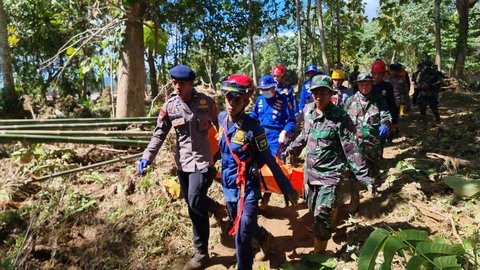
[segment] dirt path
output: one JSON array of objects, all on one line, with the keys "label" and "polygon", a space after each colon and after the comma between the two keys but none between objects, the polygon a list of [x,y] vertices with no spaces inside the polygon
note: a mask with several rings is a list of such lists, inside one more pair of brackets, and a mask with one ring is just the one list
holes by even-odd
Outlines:
[{"label": "dirt path", "polygon": [[[393,227],[408,227],[430,228],[434,231],[441,233],[445,230],[438,221],[426,219],[420,227],[412,221],[415,217],[408,213],[410,209],[402,209],[400,214],[396,208],[395,201],[390,199],[392,193],[403,192],[411,193],[413,201],[422,201],[423,195],[416,184],[407,191],[402,190],[403,183],[385,184],[382,178],[380,185],[380,196],[372,200],[362,198],[360,207],[358,212],[354,217],[350,217],[337,227],[337,231],[329,242],[327,248],[327,254],[335,256],[344,269],[356,269],[356,262],[344,262],[352,260],[352,254],[358,253],[358,248],[373,229],[371,226],[386,225]],[[279,195],[274,195],[266,211],[259,216],[259,223],[275,236],[272,246],[272,254],[265,259],[262,252],[257,253],[254,263],[253,269],[277,269],[286,262],[298,263],[303,256],[312,252],[313,248],[312,226],[313,220],[304,202],[300,203],[296,208],[284,207],[283,197]],[[420,119],[417,108],[413,108],[405,118],[400,120],[400,136],[394,140],[392,145],[385,147],[384,152],[384,161],[382,167],[384,173],[383,177],[390,167],[394,167],[398,161],[414,155],[412,150],[417,141],[414,139],[426,129],[442,127],[435,126],[431,116],[426,125]],[[206,269],[235,269],[236,262],[235,251],[232,240],[227,241],[227,245],[221,244],[219,240],[220,229],[214,229],[212,233],[212,243],[211,248],[212,260],[211,265]],[[449,122],[449,110],[445,106],[440,108],[442,119],[442,126]],[[421,186],[427,186],[424,182]]]}]

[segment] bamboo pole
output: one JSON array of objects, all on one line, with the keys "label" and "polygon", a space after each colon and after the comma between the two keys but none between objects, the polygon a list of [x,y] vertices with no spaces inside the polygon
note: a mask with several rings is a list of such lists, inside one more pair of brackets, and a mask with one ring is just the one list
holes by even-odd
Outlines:
[{"label": "bamboo pole", "polygon": [[68,118],[46,119],[0,119],[0,125],[17,125],[30,124],[53,123],[84,123],[107,122],[123,122],[136,121],[134,122],[141,121],[152,121],[152,122],[156,121],[157,117],[129,117],[127,118],[117,118],[119,119],[113,118]]},{"label": "bamboo pole", "polygon": [[36,124],[14,125],[10,125],[0,126],[0,130],[10,130],[33,129],[76,129],[87,128],[85,129],[91,128],[108,127],[127,126],[132,124],[147,125],[153,125],[157,123],[149,121],[130,121],[128,122],[110,122],[88,123],[73,123],[61,124],[63,123],[53,124],[48,123],[46,124]]},{"label": "bamboo pole", "polygon": [[87,170],[99,167],[106,165],[112,164],[117,162],[124,161],[135,158],[141,157],[143,153],[138,153],[136,154],[135,154],[123,157],[119,157],[111,160],[101,162],[85,166],[67,170],[49,175],[46,175],[41,177],[35,178],[37,177],[32,177],[32,181],[37,182],[39,182],[47,180],[53,178],[70,174]]},{"label": "bamboo pole", "polygon": [[0,141],[16,141],[27,142],[50,143],[69,143],[92,144],[107,144],[121,146],[127,146],[144,147],[148,145],[149,141],[145,140],[137,140],[123,139],[109,138],[87,137],[56,136],[52,135],[51,136],[41,135],[17,134],[0,134]]},{"label": "bamboo pole", "polygon": [[65,130],[0,130],[0,134],[14,134],[45,135],[52,135],[75,136],[93,136],[91,135],[99,136],[122,137],[138,137],[145,138],[153,136],[151,131],[140,131],[136,130],[128,131],[115,131],[93,130],[77,130],[73,131],[69,130],[65,131]]}]

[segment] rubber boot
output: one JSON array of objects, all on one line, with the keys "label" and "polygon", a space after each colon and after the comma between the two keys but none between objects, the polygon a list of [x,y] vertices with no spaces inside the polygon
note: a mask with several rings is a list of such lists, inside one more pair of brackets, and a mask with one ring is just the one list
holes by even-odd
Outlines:
[{"label": "rubber boot", "polygon": [[328,241],[329,240],[319,240],[315,238],[314,239],[314,253],[324,253],[326,249]]},{"label": "rubber boot", "polygon": [[401,104],[403,105],[400,105],[399,112],[399,117],[401,118],[405,117],[405,113],[406,109],[405,105]]}]

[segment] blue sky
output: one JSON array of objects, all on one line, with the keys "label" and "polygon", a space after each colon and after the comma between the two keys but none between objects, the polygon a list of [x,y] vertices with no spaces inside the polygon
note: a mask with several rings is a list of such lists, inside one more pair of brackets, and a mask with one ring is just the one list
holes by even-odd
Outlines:
[{"label": "blue sky", "polygon": [[379,0],[365,0],[362,2],[366,3],[365,10],[365,12],[370,21],[372,18],[377,16],[379,4]]}]

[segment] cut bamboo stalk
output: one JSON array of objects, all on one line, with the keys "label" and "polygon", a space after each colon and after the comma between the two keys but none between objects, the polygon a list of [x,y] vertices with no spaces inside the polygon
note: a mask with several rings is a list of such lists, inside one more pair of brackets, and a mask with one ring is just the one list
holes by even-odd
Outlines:
[{"label": "cut bamboo stalk", "polygon": [[0,130],[0,134],[18,134],[41,135],[52,135],[75,136],[90,136],[94,135],[99,136],[124,137],[141,137],[146,138],[152,136],[152,131],[139,131],[137,130],[119,131],[91,130],[75,130],[77,131],[63,130]]},{"label": "cut bamboo stalk", "polygon": [[130,117],[126,118],[67,118],[45,119],[0,119],[0,125],[22,125],[27,124],[56,123],[56,124],[63,123],[84,123],[107,122],[114,122],[145,121],[156,121],[157,117]]},{"label": "cut bamboo stalk", "polygon": [[134,124],[141,125],[153,125],[157,122],[149,121],[129,121],[127,122],[109,122],[87,123],[82,123],[50,124],[36,124],[14,125],[10,125],[0,126],[0,130],[8,130],[41,129],[83,129],[81,128],[89,129],[101,127],[109,127],[126,126]]},{"label": "cut bamboo stalk", "polygon": [[[32,177],[32,181],[35,182],[39,182],[47,180],[53,178],[66,175],[91,169],[99,167],[106,165],[112,164],[117,162],[129,160],[135,158],[141,157],[143,153],[136,153],[138,154],[128,155],[130,156],[121,157],[110,160],[97,163],[72,169],[67,170],[49,175],[47,175],[40,177]],[[26,181],[29,182],[31,181]]]},{"label": "cut bamboo stalk", "polygon": [[107,144],[121,146],[127,146],[144,147],[148,145],[149,141],[145,140],[137,140],[123,139],[95,137],[83,137],[61,136],[49,135],[51,136],[43,135],[14,134],[0,134],[0,141],[19,141],[24,142],[47,143],[70,143],[93,144]]}]

